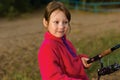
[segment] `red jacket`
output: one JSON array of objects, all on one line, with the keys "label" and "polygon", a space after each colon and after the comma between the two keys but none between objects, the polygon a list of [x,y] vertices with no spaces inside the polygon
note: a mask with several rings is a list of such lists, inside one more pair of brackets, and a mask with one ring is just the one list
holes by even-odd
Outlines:
[{"label": "red jacket", "polygon": [[42,79],[43,80],[88,80],[88,78],[84,70],[84,67],[81,61],[81,57],[87,57],[83,55],[77,55],[76,52],[75,48],[73,46],[70,41],[67,40],[68,45],[70,46],[73,51],[77,56],[75,57],[72,56],[64,44],[61,38],[59,38],[55,37],[48,32],[46,32],[44,41],[43,41],[39,50],[38,57],[38,61],[41,75]]}]

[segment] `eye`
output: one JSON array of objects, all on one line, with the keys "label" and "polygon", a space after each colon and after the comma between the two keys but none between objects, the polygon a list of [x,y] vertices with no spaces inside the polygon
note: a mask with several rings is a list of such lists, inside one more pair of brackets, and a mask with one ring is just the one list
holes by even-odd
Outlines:
[{"label": "eye", "polygon": [[62,23],[67,24],[68,24],[68,21],[65,21]]},{"label": "eye", "polygon": [[54,21],[55,24],[58,24],[60,22],[58,21]]}]

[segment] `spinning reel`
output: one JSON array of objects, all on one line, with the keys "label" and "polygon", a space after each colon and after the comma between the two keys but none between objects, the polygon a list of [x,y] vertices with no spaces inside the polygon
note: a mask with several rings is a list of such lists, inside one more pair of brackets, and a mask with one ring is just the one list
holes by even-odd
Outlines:
[{"label": "spinning reel", "polygon": [[110,74],[116,71],[120,70],[120,65],[116,63],[113,64],[106,67],[104,67],[103,62],[102,63],[101,58],[109,54],[115,50],[119,48],[120,48],[120,44],[119,44],[115,46],[102,52],[102,53],[94,57],[90,58],[87,62],[88,64],[93,62],[99,60],[101,67],[102,68],[98,69],[98,80],[100,80],[100,77],[105,75]]},{"label": "spinning reel", "polygon": [[100,77],[106,75],[108,75],[119,70],[120,70],[120,64],[116,63],[113,64],[108,66],[104,67],[103,62],[100,60],[99,59],[101,67],[102,68],[98,69],[98,80],[100,80]]}]

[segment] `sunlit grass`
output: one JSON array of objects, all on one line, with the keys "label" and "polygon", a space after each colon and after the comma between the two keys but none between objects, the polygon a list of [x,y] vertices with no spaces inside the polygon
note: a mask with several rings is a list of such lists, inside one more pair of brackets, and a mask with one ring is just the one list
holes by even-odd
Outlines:
[{"label": "sunlit grass", "polygon": [[[105,50],[114,46],[117,44],[120,44],[120,37],[119,33],[112,32],[110,31],[111,32],[100,34],[102,35],[92,36],[94,37],[89,37],[89,36],[83,39],[76,41],[74,40],[76,39],[71,39],[73,43],[74,43],[76,48],[77,48],[77,52],[79,53],[83,53],[89,55],[89,57],[93,57]],[[120,55],[120,49],[117,50],[113,52],[109,55],[106,56],[102,58],[102,63],[103,61],[104,66],[108,66],[115,63],[116,61],[116,63],[120,63],[120,57],[119,59]],[[89,70],[87,70],[87,72],[90,78],[91,77],[97,77],[97,69],[100,68],[100,64],[97,60],[97,62],[94,62]]]},{"label": "sunlit grass", "polygon": [[[2,76],[0,75],[0,79],[3,80],[41,80],[41,77],[39,71],[37,59],[37,52],[40,44],[42,40],[40,37],[38,41],[38,36],[33,38],[32,37],[24,38],[24,39],[23,43],[22,41],[18,39],[17,42],[18,44],[20,41],[20,44],[16,45],[14,49],[18,51],[10,51],[8,48],[8,52],[4,52],[3,57],[3,59],[1,58],[4,63],[1,63],[3,71],[3,72]],[[77,51],[79,54],[82,53],[86,54],[90,57],[92,57],[98,54],[107,49],[112,47],[120,42],[120,35],[118,33],[112,32],[111,31],[107,33],[102,33],[101,35],[91,36],[87,36],[83,38],[79,39],[77,39],[70,37],[70,39],[75,47],[76,47]],[[102,59],[103,63],[104,61],[104,66],[107,66],[113,64],[115,62],[120,63],[120,50],[118,49],[109,55],[103,58]],[[97,69],[100,68],[99,62],[95,62],[91,67],[89,70],[86,70],[88,75],[90,78],[95,77],[97,77]],[[77,35],[76,38],[78,38],[79,35]],[[11,46],[12,48],[12,44],[11,42]],[[2,72],[2,70],[0,70],[0,72]],[[5,57],[8,56],[10,57]]]}]

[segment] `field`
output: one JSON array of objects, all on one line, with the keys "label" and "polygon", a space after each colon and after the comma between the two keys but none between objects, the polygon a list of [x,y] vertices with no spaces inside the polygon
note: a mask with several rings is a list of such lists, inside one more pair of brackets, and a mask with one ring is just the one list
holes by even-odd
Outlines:
[{"label": "field", "polygon": [[[0,19],[0,80],[40,80],[40,76],[38,67],[37,58],[37,54],[40,44],[43,39],[43,35],[45,31],[45,30],[42,24],[42,20],[43,12],[38,12],[36,13],[30,14],[26,14],[21,17],[10,20],[8,19]],[[74,11],[72,9],[71,13],[72,15],[71,27],[72,27],[71,32],[72,33],[68,34],[68,37],[73,43],[76,48],[78,53],[84,53],[90,56],[91,57],[96,55],[104,50],[112,47],[120,42],[120,13],[92,13],[88,12]],[[120,50],[116,50],[118,51],[113,52],[114,54],[109,55],[102,60],[105,62],[105,66],[109,64],[114,64],[112,63],[116,62],[120,63],[119,55],[120,51]],[[99,68],[99,63],[97,62],[92,64],[94,65],[87,71],[87,72],[91,80],[97,80],[97,68]],[[120,71],[119,71],[109,75],[101,77],[101,80],[119,80],[120,72]]]}]

